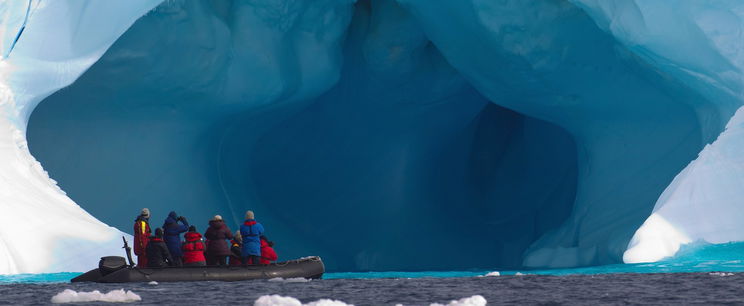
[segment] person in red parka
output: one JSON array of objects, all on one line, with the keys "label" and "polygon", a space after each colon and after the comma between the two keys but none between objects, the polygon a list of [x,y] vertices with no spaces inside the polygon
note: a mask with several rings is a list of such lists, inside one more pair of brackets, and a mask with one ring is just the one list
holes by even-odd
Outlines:
[{"label": "person in red parka", "polygon": [[183,262],[184,266],[206,266],[205,254],[204,256],[205,247],[203,241],[201,240],[202,236],[196,230],[196,226],[190,226],[188,232],[184,234],[185,241],[182,245],[183,257]]},{"label": "person in red parka", "polygon": [[150,212],[148,208],[142,208],[140,215],[136,219],[134,225],[134,252],[137,257],[137,267],[147,267],[147,259],[146,250],[150,235],[151,235],[151,230],[149,224]]},{"label": "person in red parka", "polygon": [[209,227],[204,235],[207,240],[207,251],[206,253],[208,266],[214,265],[227,266],[227,257],[231,255],[227,242],[228,241],[233,238],[231,231],[225,224],[220,215],[215,215],[212,220],[209,221]]},{"label": "person in red parka", "polygon": [[278,260],[278,257],[274,249],[273,250],[274,243],[268,240],[267,236],[261,236],[261,256],[260,263],[263,265],[267,265],[274,261]]}]

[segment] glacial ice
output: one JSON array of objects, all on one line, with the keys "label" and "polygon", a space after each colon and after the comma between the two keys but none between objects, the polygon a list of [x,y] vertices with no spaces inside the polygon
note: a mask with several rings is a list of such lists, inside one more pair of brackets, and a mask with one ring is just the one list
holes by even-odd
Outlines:
[{"label": "glacial ice", "polygon": [[674,255],[679,249],[681,245],[695,241],[704,241],[710,243],[722,243],[744,240],[744,234],[741,230],[741,223],[744,213],[740,211],[744,182],[744,144],[741,140],[744,136],[744,108],[740,108],[716,141],[704,148],[696,159],[680,172],[659,198],[652,214],[637,231],[624,254],[623,259],[626,263],[652,262]]},{"label": "glacial ice", "polygon": [[[0,200],[3,212],[0,217],[0,274],[52,272],[63,271],[87,271],[104,253],[119,254],[121,247],[121,232],[101,222],[81,208],[61,191],[43,168],[29,152],[25,135],[28,119],[32,111],[40,101],[57,90],[70,84],[104,53],[108,47],[140,16],[156,5],[157,1],[136,0],[107,2],[89,1],[7,1],[0,5],[2,44],[0,67],[0,160]],[[27,5],[31,7],[31,15],[21,38],[9,52],[27,10]]]},{"label": "glacial ice", "polygon": [[[209,216],[219,213],[236,225],[247,207],[256,211],[283,258],[321,254],[331,270],[427,270],[517,267],[562,267],[657,260],[674,254],[681,245],[698,239],[714,243],[742,240],[736,199],[741,197],[740,133],[744,115],[732,116],[742,103],[742,1],[620,0],[506,1],[385,0],[261,1],[40,1],[0,3],[0,83],[0,119],[8,132],[0,135],[0,201],[3,209],[18,213],[0,215],[0,273],[85,270],[101,255],[120,253],[118,228],[126,231],[140,207],[151,207],[155,226],[173,208],[203,229]],[[33,223],[34,244],[19,232],[18,216]],[[454,244],[470,261],[441,254]],[[16,39],[29,11],[23,35]]]}]

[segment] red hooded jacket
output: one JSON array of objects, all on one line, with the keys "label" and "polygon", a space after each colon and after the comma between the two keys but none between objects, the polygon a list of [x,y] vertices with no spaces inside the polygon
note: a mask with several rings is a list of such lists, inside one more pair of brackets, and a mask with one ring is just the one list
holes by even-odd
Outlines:
[{"label": "red hooded jacket", "polygon": [[268,243],[265,239],[261,239],[261,256],[260,263],[263,264],[269,264],[273,261],[277,261],[278,257],[274,249]]},{"label": "red hooded jacket", "polygon": [[184,234],[185,241],[182,246],[183,256],[183,262],[184,264],[196,262],[205,262],[205,257],[204,253],[205,249],[204,244],[201,240],[202,236],[197,232],[188,232]]}]

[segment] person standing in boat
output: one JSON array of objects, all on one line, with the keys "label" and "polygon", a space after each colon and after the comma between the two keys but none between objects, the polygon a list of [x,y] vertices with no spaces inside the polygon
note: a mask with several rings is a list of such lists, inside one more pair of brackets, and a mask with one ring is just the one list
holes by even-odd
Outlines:
[{"label": "person standing in boat", "polygon": [[196,231],[196,227],[192,225],[189,227],[189,231],[184,235],[185,241],[182,246],[183,256],[183,266],[206,266],[205,255],[205,248],[204,243],[202,240],[202,235]]},{"label": "person standing in boat", "polygon": [[241,257],[243,265],[249,265],[247,264],[260,265],[261,251],[260,236],[264,234],[264,230],[263,225],[255,221],[254,211],[248,210],[245,215],[245,222],[241,225],[240,230],[243,245],[241,251]]},{"label": "person standing in boat", "polygon": [[142,267],[147,267],[147,263],[146,248],[150,237],[152,233],[149,224],[150,212],[148,208],[142,208],[140,215],[136,219],[134,223],[134,252],[137,257],[137,266]]},{"label": "person standing in boat", "polygon": [[164,267],[167,265],[173,266],[175,264],[170,252],[163,239],[164,234],[162,228],[157,228],[155,231],[155,235],[150,237],[146,249],[147,263],[148,261],[147,267],[153,268],[157,268]]},{"label": "person standing in boat", "polygon": [[188,231],[189,225],[185,217],[177,215],[176,211],[171,211],[165,221],[163,226],[164,234],[164,240],[169,250],[174,262],[175,266],[182,266],[182,258],[183,254],[181,250],[181,241],[180,234]]},{"label": "person standing in boat", "polygon": [[231,254],[226,240],[229,240],[233,238],[232,232],[227,226],[220,215],[215,215],[212,220],[209,221],[209,227],[203,236],[207,239],[207,249],[206,253],[207,259],[207,265],[212,265],[227,266],[227,257]]}]

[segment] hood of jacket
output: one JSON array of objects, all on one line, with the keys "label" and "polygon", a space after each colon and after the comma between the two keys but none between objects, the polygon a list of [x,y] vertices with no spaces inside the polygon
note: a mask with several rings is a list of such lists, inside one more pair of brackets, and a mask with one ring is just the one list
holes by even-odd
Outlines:
[{"label": "hood of jacket", "polygon": [[191,242],[200,240],[202,237],[202,235],[197,232],[188,232],[184,234],[184,237],[187,242]]},{"label": "hood of jacket", "polygon": [[225,227],[224,221],[222,220],[210,220],[209,223],[210,228],[217,230],[222,228]]},{"label": "hood of jacket", "polygon": [[177,223],[177,222],[176,218],[173,218],[173,217],[169,215],[165,220],[164,225],[168,225],[170,224]]}]

